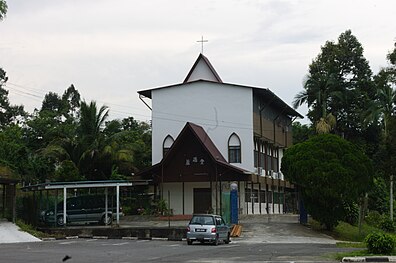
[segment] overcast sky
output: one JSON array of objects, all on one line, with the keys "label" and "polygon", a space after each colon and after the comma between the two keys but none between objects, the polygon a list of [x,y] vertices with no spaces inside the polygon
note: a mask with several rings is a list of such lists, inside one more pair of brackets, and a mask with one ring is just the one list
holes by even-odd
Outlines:
[{"label": "overcast sky", "polygon": [[[269,88],[290,105],[295,94],[302,89],[302,82],[307,72],[308,66],[320,51],[320,47],[328,40],[336,40],[341,33],[350,28],[364,47],[364,55],[369,61],[374,74],[386,64],[386,54],[391,50],[396,39],[395,0],[284,0],[226,0],[222,1],[144,0],[7,0],[8,10],[6,19],[0,23],[0,65],[7,73],[9,80],[7,87],[10,91],[11,104],[23,104],[29,112],[40,107],[44,95],[50,91],[61,94],[73,83],[86,101],[95,100],[110,107],[111,118],[121,118],[132,116],[139,120],[150,120],[150,111],[139,99],[137,91],[182,82],[201,50],[200,44],[196,42],[203,35],[209,42],[204,45],[204,52],[224,82]],[[299,108],[299,112],[305,116],[307,108]]]}]

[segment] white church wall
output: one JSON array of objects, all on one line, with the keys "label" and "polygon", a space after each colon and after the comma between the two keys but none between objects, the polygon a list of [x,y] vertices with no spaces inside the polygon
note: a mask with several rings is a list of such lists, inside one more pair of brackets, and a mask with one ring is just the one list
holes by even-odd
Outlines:
[{"label": "white church wall", "polygon": [[[173,211],[173,214],[182,214],[183,212],[182,199],[183,201],[182,183],[164,183],[163,190],[163,198],[167,203]],[[168,192],[169,190],[170,202],[169,204],[168,196]]]},{"label": "white church wall", "polygon": [[203,60],[200,60],[196,66],[194,70],[190,76],[188,80],[189,82],[201,79],[203,79],[211,81],[217,81],[217,80],[213,74],[210,69]]},{"label": "white church wall", "polygon": [[239,137],[241,141],[241,149],[242,163],[233,163],[233,165],[252,171],[253,169],[253,135],[252,90],[248,88],[204,82],[197,82],[185,85],[155,90],[152,91],[152,138],[153,142],[152,158],[153,164],[160,162],[162,158],[162,149],[163,141],[168,134],[176,139],[186,122],[191,122],[203,127],[226,160],[228,160],[228,138],[232,133],[236,133]]}]

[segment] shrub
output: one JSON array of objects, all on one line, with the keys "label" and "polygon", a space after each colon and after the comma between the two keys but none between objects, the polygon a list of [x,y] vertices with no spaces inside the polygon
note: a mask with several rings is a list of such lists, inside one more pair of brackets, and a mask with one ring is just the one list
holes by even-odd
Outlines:
[{"label": "shrub", "polygon": [[395,227],[394,223],[391,219],[387,218],[383,218],[383,219],[380,223],[379,227],[383,230],[387,232],[393,232],[395,231]]},{"label": "shrub", "polygon": [[352,203],[350,204],[344,203],[343,206],[344,206],[345,216],[344,220],[348,223],[352,225],[354,225],[357,223],[359,215],[359,208],[357,204],[356,203]]},{"label": "shrub", "polygon": [[367,235],[365,239],[365,242],[367,246],[369,253],[378,254],[389,254],[393,251],[394,247],[394,240],[392,236],[388,234],[382,233],[372,233],[368,235]]},{"label": "shrub", "polygon": [[369,211],[365,219],[366,223],[372,226],[380,228],[380,222],[382,222],[385,217],[384,216],[379,213],[381,212],[375,211]]}]

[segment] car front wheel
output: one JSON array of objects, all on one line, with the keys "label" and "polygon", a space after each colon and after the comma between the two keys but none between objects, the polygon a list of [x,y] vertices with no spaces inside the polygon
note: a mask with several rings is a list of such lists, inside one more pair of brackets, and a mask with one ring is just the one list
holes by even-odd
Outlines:
[{"label": "car front wheel", "polygon": [[187,245],[192,245],[193,241],[191,240],[187,240]]},{"label": "car front wheel", "polygon": [[108,213],[107,218],[106,220],[106,215],[103,215],[101,222],[103,225],[110,225],[112,222],[112,216],[113,215],[109,214]]},{"label": "car front wheel", "polygon": [[58,216],[56,222],[58,226],[64,226],[64,220],[63,216]]}]

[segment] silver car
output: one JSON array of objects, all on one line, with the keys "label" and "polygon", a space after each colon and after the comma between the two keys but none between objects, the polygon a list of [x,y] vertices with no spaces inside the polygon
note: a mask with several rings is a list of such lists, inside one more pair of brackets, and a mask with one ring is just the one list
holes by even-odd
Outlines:
[{"label": "silver car", "polygon": [[192,218],[189,223],[187,230],[187,244],[190,245],[195,241],[199,241],[202,243],[206,242],[210,242],[214,244],[214,245],[218,245],[220,241],[224,241],[227,245],[230,241],[230,229],[221,216],[217,215],[205,214],[194,214]]}]

